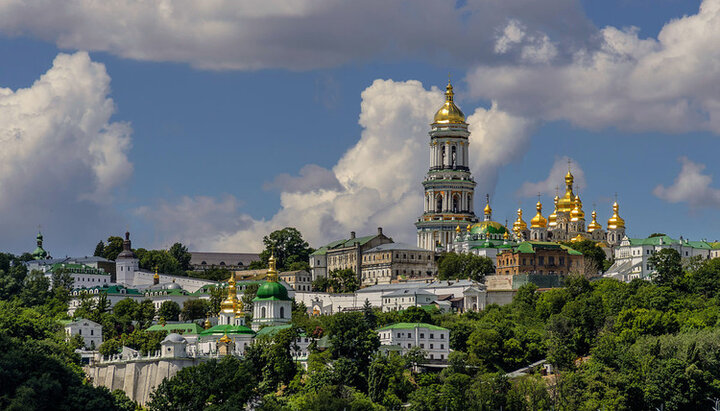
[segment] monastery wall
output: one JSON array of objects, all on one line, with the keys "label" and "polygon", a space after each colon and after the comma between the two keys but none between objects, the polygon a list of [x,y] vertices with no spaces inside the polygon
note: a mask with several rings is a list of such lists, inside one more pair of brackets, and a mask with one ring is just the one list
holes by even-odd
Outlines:
[{"label": "monastery wall", "polygon": [[203,360],[196,358],[169,358],[159,359],[144,359],[99,363],[84,367],[85,372],[95,386],[103,386],[112,391],[118,389],[122,390],[133,400],[144,406],[150,399],[150,395],[164,379],[174,376],[181,369],[199,364]]}]

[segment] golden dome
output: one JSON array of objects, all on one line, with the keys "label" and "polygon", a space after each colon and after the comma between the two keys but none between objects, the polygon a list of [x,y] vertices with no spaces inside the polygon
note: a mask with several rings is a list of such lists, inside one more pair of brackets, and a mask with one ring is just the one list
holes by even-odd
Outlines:
[{"label": "golden dome", "polygon": [[208,329],[212,326],[210,321],[209,318],[206,318],[204,322],[204,329]]},{"label": "golden dome", "polygon": [[577,242],[586,240],[589,239],[581,234],[578,234],[578,235],[574,237],[569,241],[573,242]]},{"label": "golden dome", "polygon": [[574,181],[574,177],[569,170],[565,177],[566,189],[565,195],[559,199],[556,207],[558,212],[571,212],[575,205],[575,196],[572,189]]},{"label": "golden dome", "polygon": [[608,230],[612,230],[621,228],[625,228],[625,220],[620,217],[618,213],[619,207],[616,201],[613,205],[613,213],[612,217],[608,220],[607,225]]},{"label": "golden dome", "polygon": [[492,213],[492,210],[489,204],[490,203],[487,203],[484,209],[484,214],[489,215]]},{"label": "golden dome", "polygon": [[219,342],[226,343],[228,343],[232,341],[232,340],[227,334],[227,332],[225,332],[225,333],[219,340]]},{"label": "golden dome", "polygon": [[472,225],[470,224],[469,223],[466,227],[466,232],[469,233],[471,232],[471,229]]},{"label": "golden dome", "polygon": [[545,228],[547,225],[547,220],[541,215],[542,209],[542,205],[540,201],[538,201],[536,205],[537,214],[531,219],[531,228]]},{"label": "golden dome", "polygon": [[221,312],[227,314],[234,314],[236,309],[237,303],[237,295],[234,274],[230,274],[232,275],[228,281],[228,295],[226,299],[221,303]]},{"label": "golden dome", "polygon": [[455,230],[457,235],[459,235],[461,231],[461,229],[459,225],[459,224],[457,225]]},{"label": "golden dome", "polygon": [[580,196],[575,196],[575,200],[574,203],[575,205],[571,212],[571,221],[576,222],[580,220],[584,220],[585,219],[585,215],[583,210],[582,209],[582,203],[579,197]]},{"label": "golden dome", "polygon": [[446,90],[445,97],[446,95],[446,100],[444,104],[436,113],[434,117],[433,124],[465,124],[465,115],[455,104],[453,100],[454,93],[453,92],[453,88],[449,80]]},{"label": "golden dome", "polygon": [[591,214],[592,216],[592,220],[590,224],[588,225],[587,230],[590,233],[594,232],[594,231],[602,229],[601,225],[597,222],[596,218],[597,214],[595,210],[593,210]]},{"label": "golden dome", "polygon": [[554,204],[555,206],[553,211],[548,217],[548,225],[551,229],[556,227],[557,225],[557,211],[559,197],[556,195],[554,198]]},{"label": "golden dome", "polygon": [[503,236],[504,239],[507,240],[508,240],[509,236],[509,233],[506,231]]},{"label": "golden dome", "polygon": [[513,224],[513,231],[517,234],[519,234],[527,229],[527,225],[522,218],[522,213],[523,215],[522,209],[518,209],[517,213],[518,217],[517,219]]}]

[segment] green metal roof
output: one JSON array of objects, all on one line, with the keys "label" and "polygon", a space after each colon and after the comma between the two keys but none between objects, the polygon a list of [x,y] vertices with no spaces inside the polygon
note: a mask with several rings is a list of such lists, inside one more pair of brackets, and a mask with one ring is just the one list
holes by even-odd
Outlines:
[{"label": "green metal roof", "polygon": [[[631,246],[647,246],[674,245],[680,245],[681,242],[666,235],[660,236],[645,238],[629,238]],[[710,243],[703,241],[683,241],[682,245],[697,249],[715,249],[720,248],[720,243]],[[662,238],[662,245],[660,242]]]},{"label": "green metal roof", "polygon": [[312,256],[324,255],[326,254],[328,250],[327,246],[323,246],[312,253],[309,255]]},{"label": "green metal roof", "polygon": [[289,301],[291,300],[288,295],[287,289],[283,285],[278,282],[272,281],[265,281],[259,288],[257,292],[257,296],[252,301],[263,301],[272,300]]},{"label": "green metal roof", "polygon": [[200,334],[204,329],[195,323],[178,323],[176,324],[156,324],[146,329],[145,331],[166,331],[169,333],[175,332],[181,334]]},{"label": "green metal roof", "polygon": [[380,328],[376,331],[392,330],[395,329],[404,329],[425,328],[430,330],[449,331],[449,329],[425,323],[404,323],[400,322],[402,323],[397,323]]},{"label": "green metal roof", "polygon": [[244,334],[255,334],[253,330],[245,326],[237,326],[229,324],[223,325],[217,325],[206,330],[201,331],[200,334],[202,336],[221,335]]},{"label": "green metal roof", "polygon": [[[108,294],[136,295],[143,295],[136,289],[127,288],[120,285],[103,285],[101,286],[96,286],[88,288],[83,287],[78,289],[74,289],[73,291],[90,291],[97,290],[100,292]],[[125,293],[122,293],[121,290],[125,290]]]},{"label": "green metal roof", "polygon": [[286,324],[284,325],[270,326],[264,327],[259,330],[258,331],[256,335],[259,337],[260,336],[272,336],[282,330],[291,328],[293,326],[290,324]]}]

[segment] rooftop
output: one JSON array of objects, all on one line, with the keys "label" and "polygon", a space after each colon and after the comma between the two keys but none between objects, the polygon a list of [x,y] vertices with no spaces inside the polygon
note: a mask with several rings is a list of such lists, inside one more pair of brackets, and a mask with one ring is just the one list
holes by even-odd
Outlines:
[{"label": "rooftop", "polygon": [[190,252],[191,257],[190,265],[223,266],[248,266],[251,262],[260,260],[260,255],[257,253],[237,253],[215,252]]},{"label": "rooftop", "polygon": [[425,323],[395,323],[378,329],[377,331],[389,330],[400,329],[408,329],[423,328],[431,330],[444,331],[449,331],[449,329]]}]

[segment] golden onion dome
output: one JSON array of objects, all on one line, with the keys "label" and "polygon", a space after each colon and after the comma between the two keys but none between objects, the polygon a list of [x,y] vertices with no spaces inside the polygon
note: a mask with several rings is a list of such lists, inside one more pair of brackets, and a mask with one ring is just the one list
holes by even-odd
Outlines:
[{"label": "golden onion dome", "polygon": [[508,240],[509,236],[509,234],[507,231],[503,234],[503,238],[506,240]]},{"label": "golden onion dome", "polygon": [[204,322],[204,329],[208,329],[212,326],[210,321],[209,318],[206,318]]},{"label": "golden onion dome", "polygon": [[576,222],[585,219],[585,215],[583,210],[582,209],[582,203],[579,197],[580,196],[575,196],[575,200],[574,203],[575,205],[571,212],[571,221]]},{"label": "golden onion dome", "polygon": [[557,217],[558,205],[559,197],[556,195],[554,198],[554,209],[552,213],[548,216],[548,227],[552,229],[556,227],[557,225]]},{"label": "golden onion dome", "polygon": [[461,229],[459,225],[459,224],[457,225],[455,230],[457,235],[460,235],[461,231]]},{"label": "golden onion dome", "polygon": [[471,229],[472,225],[470,224],[469,223],[466,227],[466,232],[469,233],[471,232]]},{"label": "golden onion dome", "polygon": [[225,332],[225,333],[218,341],[222,343],[229,343],[233,340],[227,335],[227,332]]},{"label": "golden onion dome", "polygon": [[487,203],[483,211],[485,215],[491,215],[492,211],[492,210],[489,203]]},{"label": "golden onion dome", "polygon": [[597,222],[596,218],[597,214],[595,210],[593,210],[591,214],[592,216],[592,220],[590,224],[588,225],[587,230],[590,233],[594,232],[594,231],[602,229],[602,226]]},{"label": "golden onion dome", "polygon": [[228,293],[227,297],[221,304],[221,312],[227,314],[234,314],[236,309],[237,303],[237,295],[234,274],[230,274],[232,275],[228,281]]},{"label": "golden onion dome", "polygon": [[581,234],[578,234],[569,241],[574,242],[578,242],[583,241],[589,239],[587,238]]},{"label": "golden onion dome", "polygon": [[616,201],[613,205],[613,213],[612,217],[608,220],[607,225],[608,230],[612,230],[621,228],[625,228],[625,220],[620,217],[618,213],[619,207]]},{"label": "golden onion dome", "polygon": [[571,212],[575,206],[575,196],[572,189],[574,181],[574,177],[569,170],[565,177],[566,191],[564,196],[558,200],[557,207],[557,212]]},{"label": "golden onion dome", "polygon": [[513,231],[517,234],[519,234],[527,229],[527,225],[523,219],[522,218],[522,213],[523,215],[522,209],[518,209],[517,214],[518,216],[517,220],[513,223]]},{"label": "golden onion dome", "polygon": [[545,228],[547,225],[547,220],[543,217],[541,213],[542,211],[542,205],[540,201],[538,201],[536,205],[537,214],[531,219],[531,228]]},{"label": "golden onion dome", "polygon": [[449,80],[446,90],[445,97],[446,95],[446,100],[442,107],[437,111],[434,117],[433,124],[465,124],[465,115],[455,104],[453,100],[454,94],[452,85]]}]

